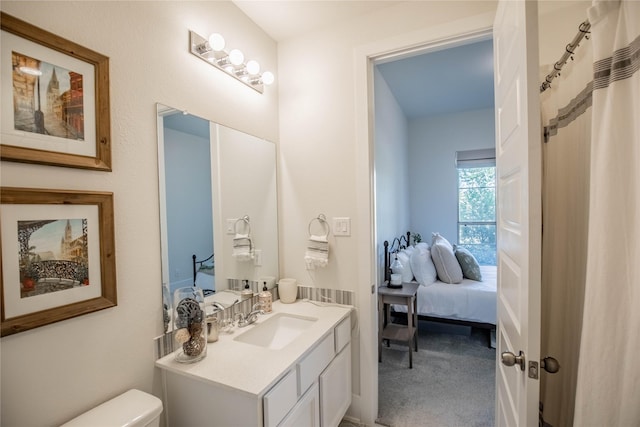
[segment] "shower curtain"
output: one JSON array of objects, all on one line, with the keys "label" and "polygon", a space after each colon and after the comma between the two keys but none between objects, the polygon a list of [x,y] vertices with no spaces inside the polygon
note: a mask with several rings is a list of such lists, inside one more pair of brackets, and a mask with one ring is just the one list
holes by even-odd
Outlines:
[{"label": "shower curtain", "polygon": [[540,96],[547,143],[543,147],[543,178],[542,333],[541,354],[555,356],[561,363],[561,372],[555,375],[543,374],[541,378],[541,400],[544,405],[544,420],[554,426],[640,426],[640,366],[633,357],[640,348],[640,258],[640,96],[640,1],[596,1],[588,12],[591,29],[591,40],[582,42],[572,62],[552,86]]},{"label": "shower curtain", "polygon": [[619,426],[640,426],[640,364],[636,358],[640,349],[640,217],[640,60],[640,2],[630,1],[595,1],[589,12],[593,44],[594,68],[593,110],[588,248],[583,322],[578,371],[574,426],[602,425]]},{"label": "shower curtain", "polygon": [[[546,141],[543,145],[543,211],[541,312],[541,356],[551,355],[561,362],[561,371],[556,375],[541,374],[540,394],[545,422],[555,426],[568,426],[572,424],[581,336],[587,256],[587,241],[589,210],[590,156],[592,113],[592,67],[593,59],[591,42],[584,39],[575,53],[574,59],[541,96],[542,122],[545,126]],[[586,14],[575,19],[586,19]],[[548,74],[552,66],[543,73]]]}]

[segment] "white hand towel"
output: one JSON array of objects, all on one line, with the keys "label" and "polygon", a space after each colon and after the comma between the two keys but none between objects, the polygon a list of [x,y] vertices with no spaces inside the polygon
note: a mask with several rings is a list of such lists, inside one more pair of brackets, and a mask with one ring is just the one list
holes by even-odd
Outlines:
[{"label": "white hand towel", "polygon": [[233,251],[232,256],[236,258],[239,261],[247,261],[253,259],[253,251],[251,239],[249,235],[243,234],[236,234],[233,240]]},{"label": "white hand towel", "polygon": [[326,236],[321,236],[311,235],[309,239],[305,255],[306,268],[309,270],[319,267],[325,267],[328,265],[329,249],[329,244]]}]

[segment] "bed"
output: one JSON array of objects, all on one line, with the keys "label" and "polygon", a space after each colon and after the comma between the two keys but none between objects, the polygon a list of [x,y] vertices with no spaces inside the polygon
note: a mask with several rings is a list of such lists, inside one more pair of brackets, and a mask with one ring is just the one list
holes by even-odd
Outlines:
[{"label": "bed", "polygon": [[[417,312],[419,319],[424,320],[450,323],[484,329],[489,332],[490,345],[494,339],[496,323],[496,303],[497,275],[495,266],[479,266],[482,281],[468,279],[463,276],[461,283],[444,283],[436,274],[432,283],[428,280],[424,280],[420,265],[408,271],[406,266],[416,266],[415,260],[420,256],[413,253],[419,248],[423,250],[429,246],[422,243],[417,246],[410,246],[411,235],[408,231],[407,234],[393,239],[390,245],[388,241],[384,242],[385,257],[384,274],[385,284],[389,284],[392,263],[397,257],[405,267],[402,271],[402,282],[420,282],[417,295]],[[392,305],[395,317],[406,318],[406,306]]]},{"label": "bed", "polygon": [[205,296],[215,293],[215,274],[214,253],[204,259],[198,260],[196,255],[194,253],[192,256],[193,278],[194,286],[201,288]]}]

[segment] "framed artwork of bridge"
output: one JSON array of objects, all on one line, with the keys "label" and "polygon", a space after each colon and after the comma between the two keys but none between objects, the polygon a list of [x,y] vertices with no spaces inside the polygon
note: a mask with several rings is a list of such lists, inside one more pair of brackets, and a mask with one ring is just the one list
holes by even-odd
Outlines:
[{"label": "framed artwork of bridge", "polygon": [[114,231],[113,193],[108,192],[86,192],[80,191],[6,187],[0,187],[0,256],[1,336],[6,336],[107,308],[117,306]]},{"label": "framed artwork of bridge", "polygon": [[111,171],[109,78],[109,58],[96,52],[2,12],[0,22],[1,29],[0,72],[2,94],[1,105],[3,113],[0,122],[1,145],[0,156],[2,160],[107,171]]}]

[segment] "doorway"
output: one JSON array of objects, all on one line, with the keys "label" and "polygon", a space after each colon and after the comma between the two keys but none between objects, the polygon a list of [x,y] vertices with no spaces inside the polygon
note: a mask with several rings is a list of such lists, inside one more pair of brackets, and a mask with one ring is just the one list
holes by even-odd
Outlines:
[{"label": "doorway", "polygon": [[[376,248],[382,248],[384,240],[391,240],[407,231],[420,233],[425,241],[431,243],[431,232],[440,232],[453,243],[458,243],[458,179],[454,160],[456,152],[495,147],[493,99],[493,54],[491,32],[485,31],[471,37],[426,45],[409,53],[399,52],[373,58],[374,138],[373,151]],[[419,358],[414,352],[414,369],[409,371],[403,360],[408,358],[406,347],[383,349],[383,362],[375,372],[378,379],[378,421],[384,425],[410,425],[428,420],[436,425],[468,425],[471,420],[493,426],[495,390],[495,352],[486,345],[484,332],[465,326],[420,321],[418,330]],[[374,273],[381,284],[383,266],[379,262]],[[457,368],[474,364],[477,369],[466,372]],[[384,259],[378,251],[376,260]]]}]

